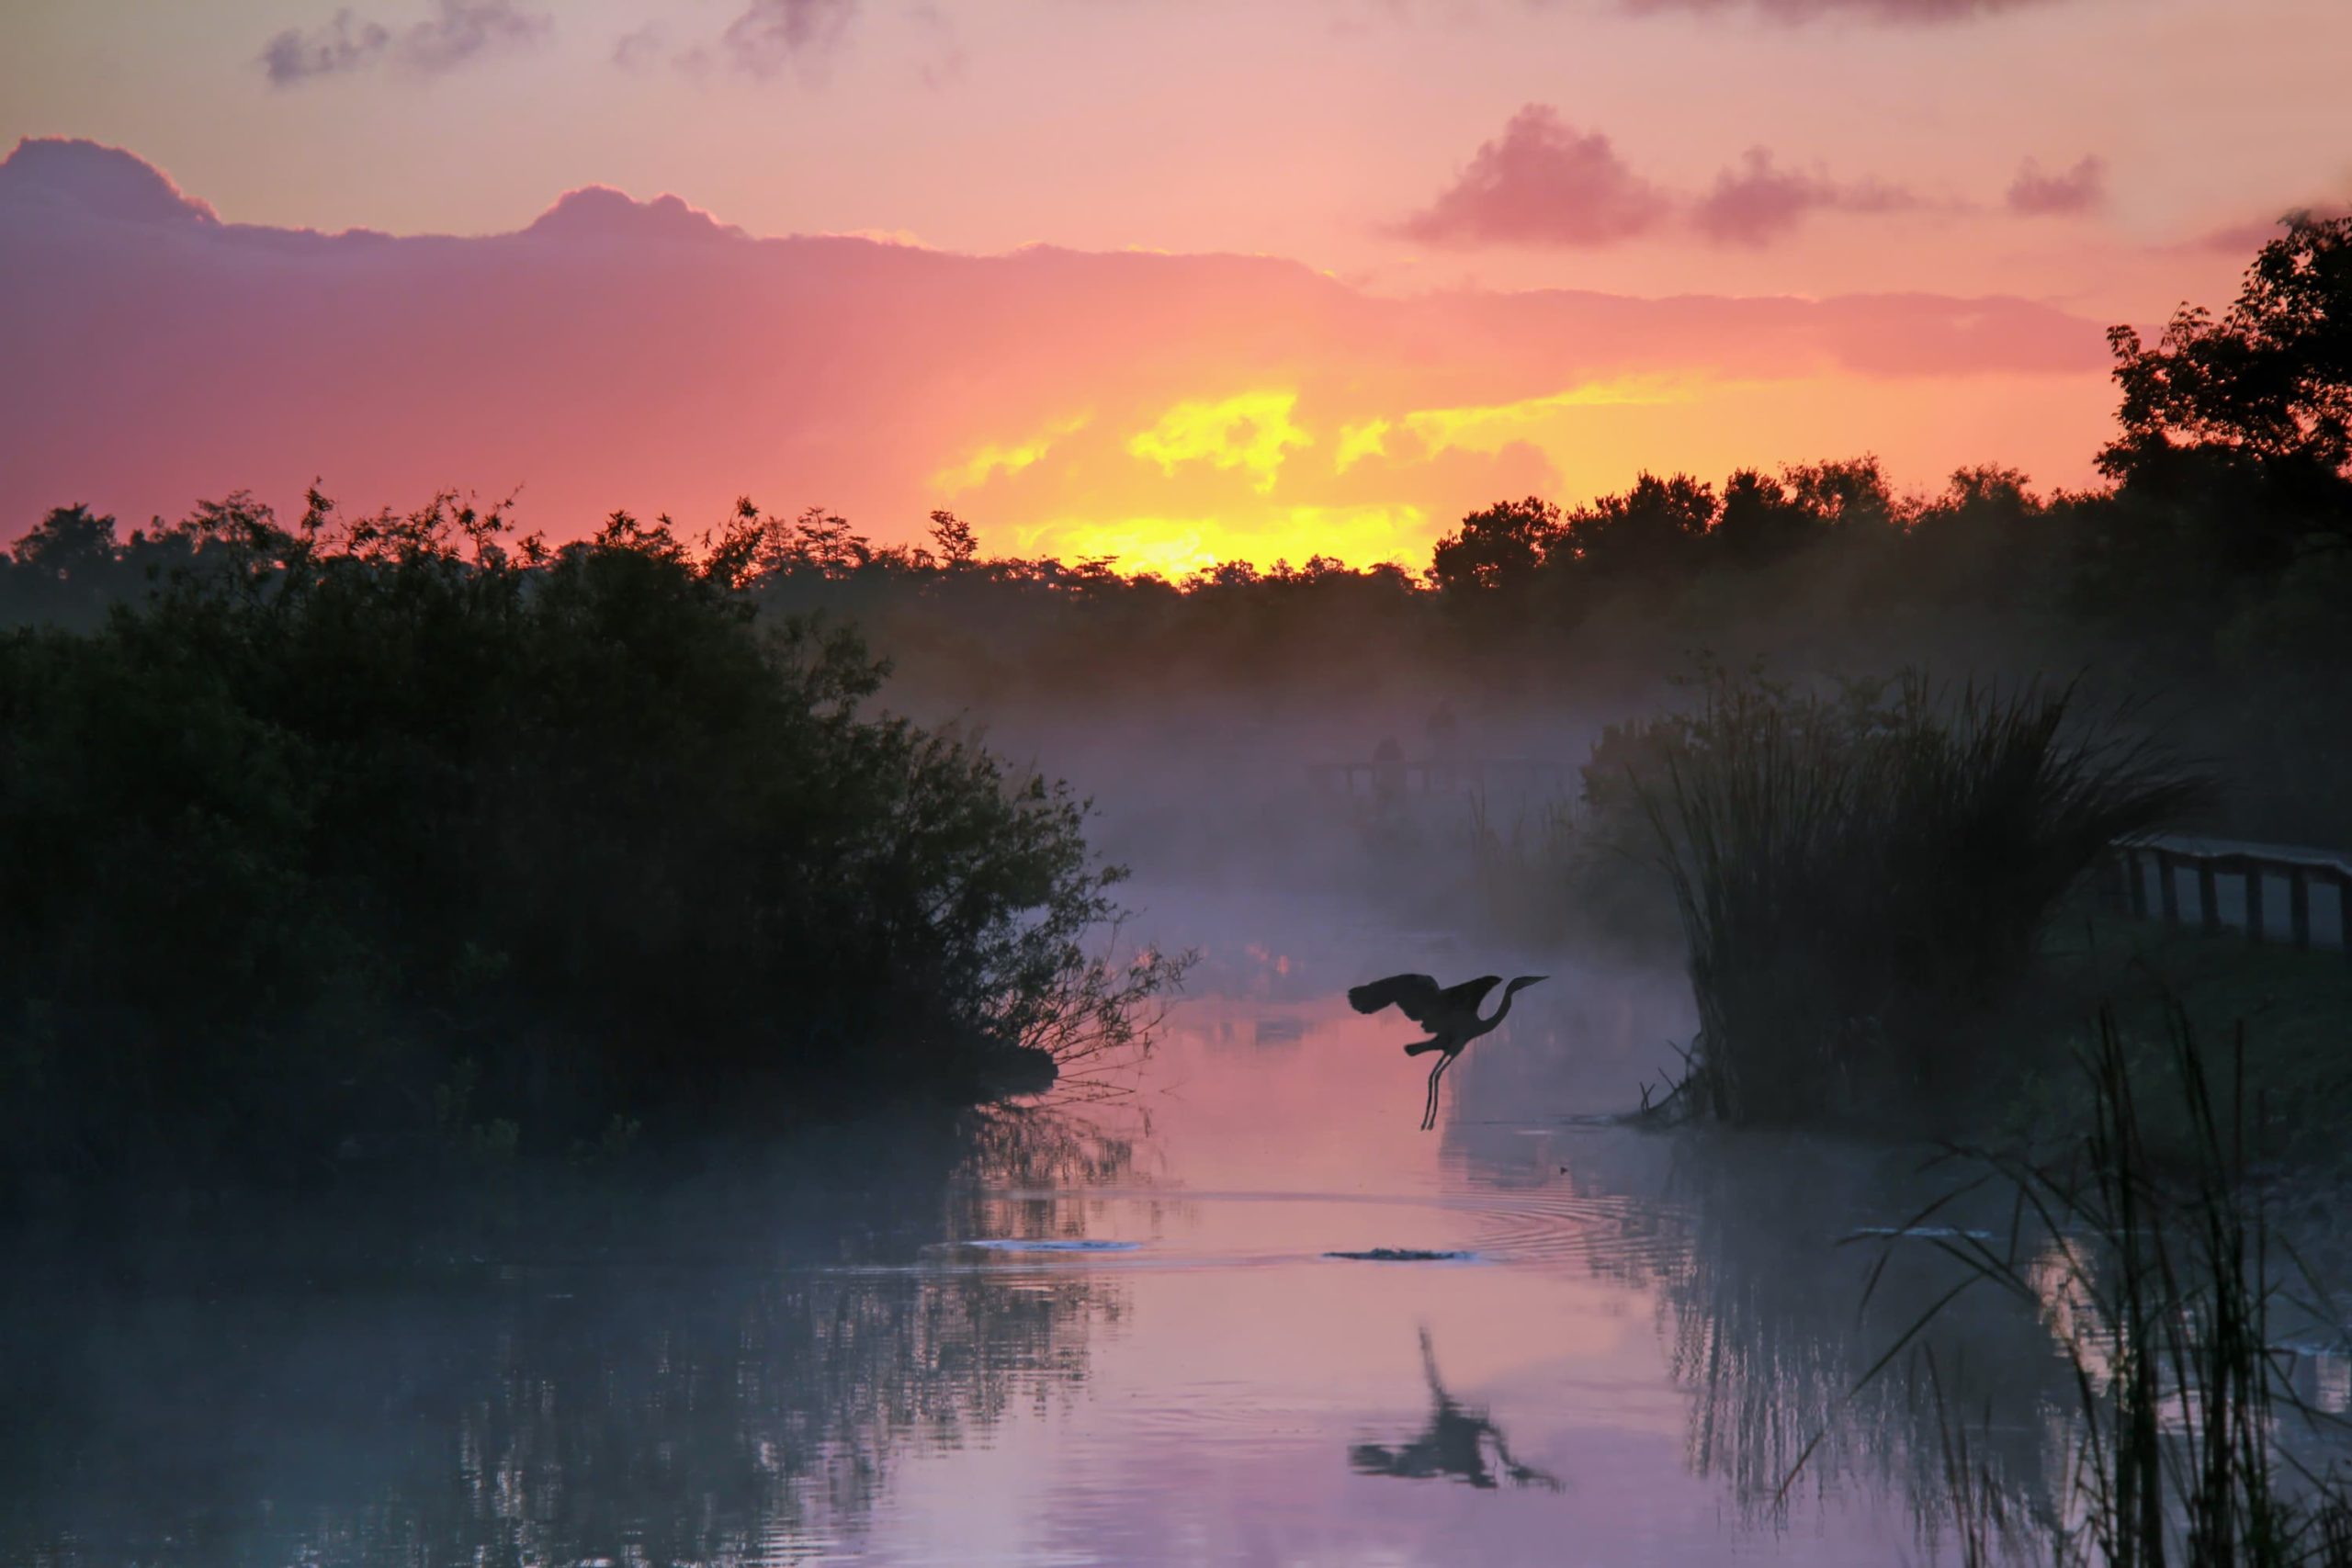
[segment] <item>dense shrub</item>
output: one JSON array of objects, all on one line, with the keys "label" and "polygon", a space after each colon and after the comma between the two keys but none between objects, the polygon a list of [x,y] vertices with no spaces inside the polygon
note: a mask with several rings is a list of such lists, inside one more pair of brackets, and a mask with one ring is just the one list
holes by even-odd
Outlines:
[{"label": "dense shrub", "polygon": [[342,525],[318,499],[296,528],[242,501],[206,509],[172,532],[180,562],[90,630],[19,629],[0,637],[0,976],[17,1152],[103,1166],[158,1143],[199,1156],[269,1148],[272,1166],[447,1122],[453,1081],[473,1117],[519,1122],[526,1141],[590,1133],[616,1114],[774,1114],[917,1085],[974,1093],[987,1062],[1017,1043],[1076,1050],[1128,1030],[1127,1006],[1167,976],[1156,955],[1107,966],[1080,945],[1117,911],[1083,841],[1080,804],[962,739],[869,711],[885,674],[850,633],[755,615],[738,538],[696,557],[669,532],[617,515],[589,543],[504,545],[497,518],[447,505]]}]

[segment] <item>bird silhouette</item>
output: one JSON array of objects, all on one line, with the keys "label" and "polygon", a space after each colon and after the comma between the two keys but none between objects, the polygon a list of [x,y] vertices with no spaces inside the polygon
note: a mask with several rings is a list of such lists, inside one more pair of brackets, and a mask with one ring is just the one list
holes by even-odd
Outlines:
[{"label": "bird silhouette", "polygon": [[1411,1479],[1454,1477],[1479,1490],[1497,1490],[1498,1479],[1487,1461],[1486,1450],[1491,1444],[1498,1465],[1514,1485],[1537,1485],[1555,1492],[1562,1490],[1562,1481],[1550,1473],[1518,1461],[1510,1452],[1501,1430],[1482,1409],[1466,1408],[1453,1398],[1440,1378],[1428,1329],[1419,1332],[1424,1370],[1433,1405],[1430,1420],[1422,1434],[1398,1446],[1360,1442],[1350,1447],[1351,1464],[1358,1472]]},{"label": "bird silhouette", "polygon": [[1492,1017],[1481,1018],[1477,1010],[1488,992],[1501,981],[1498,976],[1487,976],[1442,989],[1430,976],[1403,973],[1352,987],[1348,993],[1349,1002],[1359,1012],[1370,1014],[1392,1006],[1430,1032],[1430,1038],[1408,1044],[1403,1049],[1411,1055],[1442,1051],[1442,1058],[1430,1070],[1422,1131],[1434,1127],[1442,1076],[1469,1043],[1497,1028],[1509,1013],[1516,992],[1549,977],[1542,976],[1514,977],[1506,987],[1499,1006]]}]

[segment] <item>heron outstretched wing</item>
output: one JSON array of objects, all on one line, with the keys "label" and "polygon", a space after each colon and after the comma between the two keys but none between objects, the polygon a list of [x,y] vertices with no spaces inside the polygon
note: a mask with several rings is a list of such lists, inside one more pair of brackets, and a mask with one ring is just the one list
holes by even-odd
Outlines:
[{"label": "heron outstretched wing", "polygon": [[1450,1017],[1464,1012],[1475,1019],[1477,1010],[1486,997],[1499,982],[1499,976],[1487,976],[1461,983],[1440,993],[1440,1005]]},{"label": "heron outstretched wing", "polygon": [[1358,1012],[1374,1013],[1393,1004],[1410,1020],[1425,1028],[1433,1028],[1447,1005],[1448,993],[1441,990],[1433,977],[1421,974],[1400,974],[1351,987],[1348,993],[1349,1002]]}]

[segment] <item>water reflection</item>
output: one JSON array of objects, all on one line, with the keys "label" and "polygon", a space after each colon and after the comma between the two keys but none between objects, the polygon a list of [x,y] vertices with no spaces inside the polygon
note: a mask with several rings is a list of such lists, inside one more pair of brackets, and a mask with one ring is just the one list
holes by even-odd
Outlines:
[{"label": "water reflection", "polygon": [[1429,1330],[1423,1325],[1419,1337],[1424,1372],[1433,1405],[1422,1434],[1396,1446],[1358,1442],[1349,1450],[1351,1467],[1360,1473],[1410,1479],[1453,1478],[1482,1490],[1495,1490],[1498,1482],[1486,1457],[1491,1443],[1496,1463],[1513,1485],[1534,1485],[1556,1492],[1563,1487],[1555,1475],[1514,1460],[1502,1432],[1483,1410],[1465,1408],[1447,1392],[1438,1369]]},{"label": "water reflection", "polygon": [[[937,1127],[850,1133],[767,1168],[721,1159],[701,1176],[311,1235],[216,1226],[157,1258],[78,1242],[72,1264],[0,1271],[0,1562],[69,1564],[870,1562],[877,1564],[1558,1562],[1566,1519],[1587,1562],[1887,1563],[1945,1539],[1942,1435],[1964,1421],[1975,1460],[2031,1488],[2059,1470],[2073,1393],[2041,1304],[1974,1299],[1938,1328],[1942,1404],[1897,1377],[1852,1392],[1904,1325],[1951,1284],[1951,1266],[1921,1237],[1842,1238],[1901,1224],[1944,1179],[1905,1155],[1782,1138],[1641,1134],[1606,1124],[1690,1025],[1681,977],[1567,964],[1458,1068],[1438,1138],[1396,1113],[1424,1078],[1392,1019],[1355,1013],[1344,987],[1364,974],[1467,971],[1466,957],[1426,940],[1295,918],[1206,958],[1136,1096],[1120,1103],[982,1113]],[[2343,1362],[2314,1360],[2308,1374],[2321,1398],[2346,1404]],[[2007,1217],[1962,1207],[1939,1223],[2002,1231]],[[1857,1309],[1880,1256],[1891,1258],[1866,1313]]]},{"label": "water reflection", "polygon": [[[1881,1371],[1881,1361],[1967,1274],[1926,1235],[1887,1233],[1955,1179],[1910,1154],[1775,1136],[1692,1135],[1668,1141],[1661,1187],[1683,1236],[1664,1268],[1655,1247],[1607,1255],[1632,1261],[1626,1275],[1657,1286],[1670,1371],[1691,1395],[1688,1451],[1694,1470],[1725,1478],[1747,1504],[1771,1505],[1802,1461],[1801,1485],[1817,1495],[1843,1483],[1903,1483],[1930,1513],[1942,1488],[1946,1429],[1967,1422],[1974,1457],[2031,1491],[2045,1472],[2045,1413],[2073,1396],[2069,1375],[2041,1317],[2029,1303],[1975,1290]],[[1571,1176],[1586,1181],[1611,1179],[1583,1162],[1571,1162]],[[1928,1355],[1935,1356],[1942,1402],[1924,1380]],[[2005,1225],[2007,1213],[1977,1216]]]},{"label": "water reflection", "polygon": [[[931,1186],[788,1208],[809,1195],[806,1170],[697,1182],[731,1247],[650,1214],[617,1227],[588,1220],[558,1242],[505,1239],[532,1263],[416,1262],[442,1245],[382,1230],[358,1247],[271,1271],[55,1266],[5,1296],[7,1428],[0,1465],[0,1561],[51,1563],[737,1562],[831,1553],[854,1544],[904,1457],[970,1444],[1009,1417],[1067,1402],[1085,1378],[1092,1333],[1124,1310],[1116,1280],[1063,1269],[943,1266],[920,1247],[971,1223],[971,1201],[946,1179],[1076,1187],[1130,1176],[1130,1148],[1057,1118],[991,1114],[969,1122],[937,1151]],[[928,1206],[930,1234],[888,1216]]]},{"label": "water reflection", "polygon": [[[1644,1067],[1669,1050],[1670,1013],[1630,986],[1582,985],[1559,992],[1550,1007],[1519,1021],[1507,1048],[1466,1064],[1446,1150],[1498,1203],[1493,1252],[1609,1280],[1650,1303],[1666,1373],[1684,1394],[1683,1459],[1690,1472],[1722,1483],[1740,1517],[1761,1528],[1786,1521],[1792,1508],[1880,1495],[1900,1506],[1925,1541],[1947,1536],[1951,1523],[1950,1456],[1964,1435],[1970,1472],[1980,1484],[1988,1473],[2030,1511],[2050,1507],[2075,1388],[2044,1313],[1991,1290],[1973,1290],[1883,1370],[1879,1361],[1964,1275],[1924,1234],[1894,1232],[1961,1177],[1916,1151],[1779,1134],[1628,1134],[1594,1115],[1530,1116],[1553,1084],[1582,1081],[1584,1105],[1623,1109]],[[1993,1193],[1936,1216],[1939,1224],[2007,1234],[2007,1207]]]}]

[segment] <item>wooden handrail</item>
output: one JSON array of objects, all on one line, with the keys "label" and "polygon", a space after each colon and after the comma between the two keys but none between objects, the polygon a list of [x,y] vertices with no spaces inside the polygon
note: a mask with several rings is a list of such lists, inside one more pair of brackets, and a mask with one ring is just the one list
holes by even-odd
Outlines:
[{"label": "wooden handrail", "polygon": [[[2329,850],[2166,835],[2118,845],[2102,886],[2110,905],[2139,919],[2156,919],[2172,925],[2192,924],[2210,933],[2236,931],[2256,942],[2287,942],[2299,948],[2334,948],[2352,955],[2352,854]],[[2224,878],[2234,882],[2237,906],[2233,919],[2222,894]],[[2274,892],[2283,897],[2285,920],[2274,921],[2270,906]],[[2313,917],[2333,910],[2333,925]]]}]

